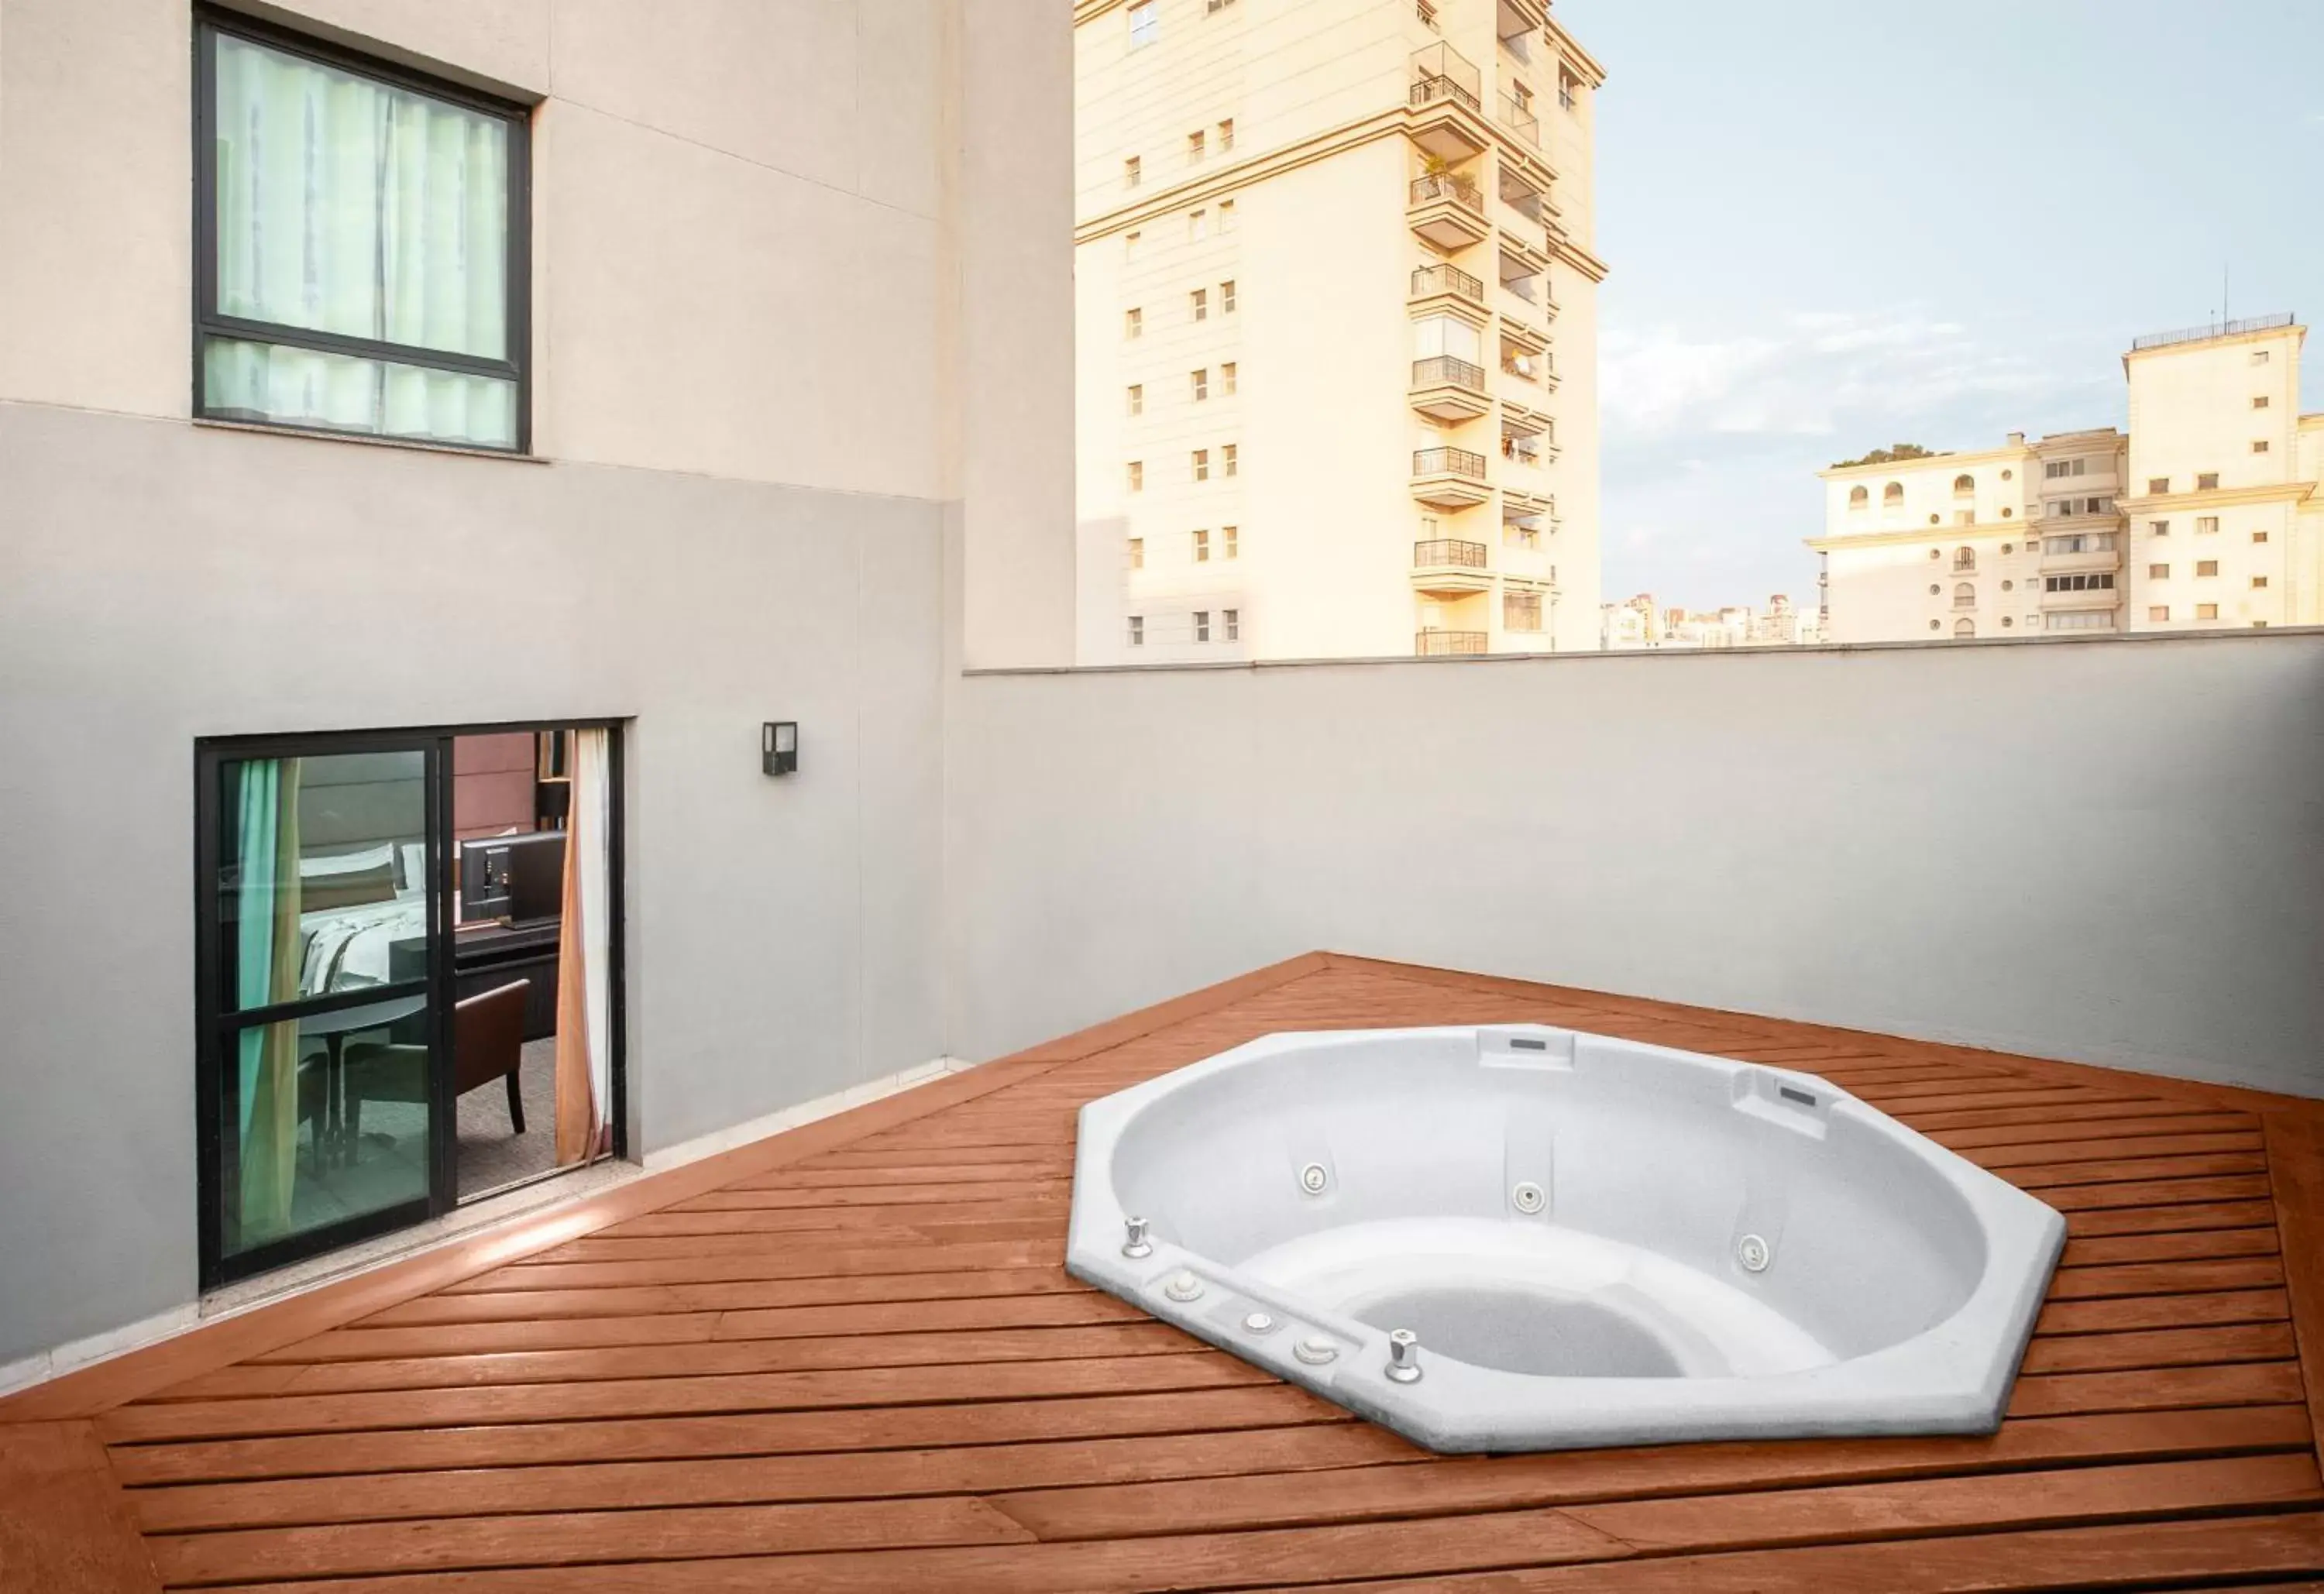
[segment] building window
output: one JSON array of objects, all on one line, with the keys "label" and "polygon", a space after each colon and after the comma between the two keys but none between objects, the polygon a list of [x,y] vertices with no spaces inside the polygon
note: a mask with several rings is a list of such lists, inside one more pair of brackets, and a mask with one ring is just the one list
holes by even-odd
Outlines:
[{"label": "building window", "polygon": [[2171,613],[2168,605],[2151,605],[2146,613],[2149,622],[2161,622],[2169,621]]},{"label": "building window", "polygon": [[2166,563],[2151,563],[2147,568],[2147,576],[2150,580],[2166,580],[2170,577],[2171,567]]},{"label": "building window", "polygon": [[2170,491],[2170,477],[2150,478],[2147,484],[2149,495],[2160,495],[2168,494]]},{"label": "building window", "polygon": [[1999,623],[2006,629],[2014,627],[2014,617],[2004,616]]},{"label": "building window", "polygon": [[2013,545],[2009,543],[2001,544],[2000,551],[2003,556],[2009,556],[2014,550]]},{"label": "building window", "polygon": [[1239,528],[1233,525],[1222,527],[1222,556],[1225,559],[1233,560],[1239,557]]},{"label": "building window", "polygon": [[2198,516],[2195,521],[2195,529],[2198,535],[2218,534],[2220,525],[2219,516]]},{"label": "building window", "polygon": [[1135,261],[1138,257],[1142,241],[1142,231],[1131,230],[1125,235],[1124,244],[1124,256],[1126,261]]},{"label": "building window", "polygon": [[2001,590],[2006,593],[2014,592],[2014,580],[2006,579],[2001,582]]},{"label": "building window", "polygon": [[1976,594],[1973,584],[1964,582],[1956,585],[1953,595],[1953,605],[1956,609],[1975,607]]},{"label": "building window", "polygon": [[2218,475],[2215,473],[2199,474],[2197,480],[2198,491],[2210,491],[2217,490],[2218,484]]},{"label": "building window", "polygon": [[2216,577],[2218,573],[2218,560],[2200,560],[2196,563],[2195,574],[2199,577]]},{"label": "building window", "polygon": [[1132,308],[1124,312],[1124,336],[1126,339],[1137,339],[1142,336],[1142,309]]},{"label": "building window", "polygon": [[1221,306],[1223,313],[1233,313],[1237,309],[1236,281],[1231,280],[1221,283]]},{"label": "building window", "polygon": [[1143,617],[1139,615],[1130,615],[1128,619],[1128,644],[1132,647],[1142,647],[1144,640],[1144,629]]},{"label": "building window", "polygon": [[2112,630],[2114,622],[2111,611],[2100,609],[2077,611],[2052,613],[2046,617],[2046,629],[2052,631],[2080,630]]},{"label": "building window", "polygon": [[1194,401],[1205,401],[1209,395],[1209,373],[1207,368],[1202,368],[1190,373],[1190,388],[1192,398]]},{"label": "building window", "polygon": [[1143,538],[1130,538],[1128,541],[1129,565],[1131,569],[1141,569],[1145,567]]},{"label": "building window", "polygon": [[2252,441],[2250,452],[2254,455],[2264,455],[2270,452],[2272,445],[2268,440],[2262,439]]},{"label": "building window", "polygon": [[2116,585],[2113,572],[2089,572],[2052,576],[2044,577],[2044,589],[2050,593],[2113,590]]},{"label": "building window", "polygon": [[1868,505],[1868,490],[1861,484],[1851,487],[1847,505],[1851,511],[1865,510]]},{"label": "building window", "polygon": [[1196,482],[1204,482],[1209,479],[1209,449],[1198,449],[1192,452],[1192,479]]},{"label": "building window", "polygon": [[1208,314],[1208,303],[1207,291],[1202,288],[1191,291],[1189,299],[1191,318],[1197,323],[1206,320]]},{"label": "building window", "polygon": [[1570,71],[1561,68],[1558,77],[1557,97],[1561,108],[1569,112],[1575,108],[1579,81]]},{"label": "building window", "polygon": [[1904,498],[1904,491],[1902,484],[1897,482],[1890,482],[1884,486],[1883,498],[1884,508],[1893,506],[1901,507]]},{"label": "building window", "polygon": [[1973,548],[1962,547],[1956,549],[1951,567],[1956,572],[1973,571],[1976,567],[1976,556]]},{"label": "building window", "polygon": [[1541,595],[1536,592],[1505,591],[1503,624],[1506,631],[1518,632],[1539,632],[1542,628],[1542,613]]},{"label": "building window", "polygon": [[1131,384],[1126,389],[1127,401],[1127,412],[1131,416],[1142,415],[1143,401],[1143,391],[1142,384]]},{"label": "building window", "polygon": [[2044,479],[2054,479],[2085,474],[2087,463],[2085,459],[2078,459],[2047,462],[2044,466]]},{"label": "building window", "polygon": [[1235,199],[1226,198],[1218,203],[1219,230],[1222,235],[1235,230],[1237,217],[1237,207]]},{"label": "building window", "polygon": [[1240,613],[1238,609],[1226,609],[1222,612],[1223,640],[1230,641],[1240,640]]},{"label": "building window", "polygon": [[2199,620],[2216,620],[2218,616],[2218,606],[2215,603],[2197,604],[2195,617]]},{"label": "building window", "polygon": [[1188,236],[1190,244],[1201,242],[1208,236],[1208,213],[1206,209],[1198,207],[1190,212],[1188,219]]},{"label": "building window", "polygon": [[1953,483],[1952,490],[1955,496],[1964,496],[1972,495],[1974,492],[1974,477],[1967,473],[1956,476]]},{"label": "building window", "polygon": [[2170,534],[2170,522],[2167,519],[2149,521],[2149,532],[2153,537],[2164,537]]},{"label": "building window", "polygon": [[2269,585],[2269,577],[2265,576],[2254,576],[2250,581],[2250,585],[2253,589],[2266,589]]},{"label": "building window", "polygon": [[1142,162],[1139,157],[1133,156],[1125,158],[1123,164],[1123,184],[1126,189],[1134,189],[1139,186],[1142,179]]},{"label": "building window", "polygon": [[1126,468],[1128,491],[1134,493],[1141,492],[1143,484],[1143,471],[1142,461],[1129,462]]},{"label": "building window", "polygon": [[1975,634],[1975,623],[1973,620],[1963,616],[1955,622],[1952,633],[1955,638],[1972,638]]},{"label": "building window", "polygon": [[1935,631],[1941,630],[1941,622],[1938,620],[1932,619],[1928,622],[1929,631]]},{"label": "building window", "polygon": [[260,30],[205,20],[198,27],[196,161],[197,414],[299,429],[390,437],[516,453],[529,447],[529,121],[524,109],[305,40],[276,44]]},{"label": "building window", "polygon": [[1194,640],[1197,642],[1208,642],[1210,639],[1210,615],[1208,611],[1196,611],[1193,613]]},{"label": "building window", "polygon": [[2111,532],[2087,532],[2045,538],[2043,546],[2046,554],[2054,555],[2114,551],[2116,537]]},{"label": "building window", "polygon": [[2250,355],[2249,364],[2254,366],[2264,365],[2270,363],[2271,351],[2264,349],[2253,350]]},{"label": "building window", "polygon": [[1237,3],[1237,0],[1206,0],[1206,14],[1214,14]]},{"label": "building window", "polygon": [[1223,445],[1222,451],[1223,472],[1224,475],[1231,477],[1237,475],[1239,460],[1239,446],[1235,444]]},{"label": "building window", "polygon": [[1941,549],[1932,548],[1929,551],[1929,557],[1933,560],[1942,557]]},{"label": "building window", "polygon": [[2251,401],[2252,410],[2257,410],[2270,409],[2272,401],[2271,397],[2266,395],[2259,395],[2254,397]]},{"label": "building window", "polygon": [[1130,49],[1136,50],[1153,44],[1158,38],[1158,0],[1138,0],[1128,11]]},{"label": "building window", "polygon": [[1932,583],[1929,588],[1929,595],[1934,597],[1941,594],[1942,589],[1941,585]]},{"label": "building window", "polygon": [[1221,119],[1217,125],[1217,142],[1219,150],[1222,152],[1231,150],[1234,146],[1235,135],[1235,124],[1232,118]]},{"label": "building window", "polygon": [[2255,544],[2264,544],[2270,540],[2270,535],[2267,530],[2262,530],[2254,531],[2251,535],[2251,541]]},{"label": "building window", "polygon": [[1195,563],[1209,562],[1211,555],[1210,534],[1207,530],[1196,530],[1192,534],[1193,558]]},{"label": "building window", "polygon": [[1186,150],[1188,164],[1199,163],[1205,153],[1205,134],[1201,130],[1196,130],[1187,134]]},{"label": "building window", "polygon": [[1236,393],[1238,386],[1238,367],[1235,362],[1222,363],[1220,371],[1221,385],[1222,394],[1231,396]]}]

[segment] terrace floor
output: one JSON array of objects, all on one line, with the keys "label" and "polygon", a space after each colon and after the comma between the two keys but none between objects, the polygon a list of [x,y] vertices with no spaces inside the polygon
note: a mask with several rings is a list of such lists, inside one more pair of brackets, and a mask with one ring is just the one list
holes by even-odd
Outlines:
[{"label": "terrace floor", "polygon": [[[2004,1589],[2324,1584],[2323,1497],[2316,1445],[2324,1401],[2324,1103],[1319,954],[191,1333],[0,1402],[0,1587],[43,1590],[234,1586],[348,1594],[418,1587],[575,1594],[616,1589],[1058,1591],[1314,1587],[1490,1590]],[[1061,1265],[1078,1103],[1273,1029],[1542,1020],[1820,1073],[2061,1208],[2071,1235],[2002,1430],[1993,1437],[1723,1443],[1499,1458],[1438,1459],[1070,1279]]]}]

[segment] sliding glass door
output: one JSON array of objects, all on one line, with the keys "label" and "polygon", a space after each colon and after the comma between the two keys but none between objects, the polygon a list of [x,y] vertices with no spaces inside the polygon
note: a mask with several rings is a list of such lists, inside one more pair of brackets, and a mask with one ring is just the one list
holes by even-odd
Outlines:
[{"label": "sliding glass door", "polygon": [[197,786],[203,1276],[206,1287],[421,1221],[449,1204],[451,1156],[446,1017],[449,957],[444,737],[348,734],[204,745],[198,753]]}]

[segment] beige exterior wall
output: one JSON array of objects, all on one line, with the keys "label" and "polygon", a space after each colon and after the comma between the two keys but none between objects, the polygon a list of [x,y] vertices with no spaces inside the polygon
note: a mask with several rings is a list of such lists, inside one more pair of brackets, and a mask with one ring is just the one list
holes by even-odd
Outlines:
[{"label": "beige exterior wall", "polygon": [[[2159,339],[2126,355],[2130,429],[2061,434],[1994,452],[1824,472],[1826,531],[1809,544],[1825,557],[1833,640],[1853,642],[1954,636],[1959,618],[1973,617],[1974,634],[2061,635],[2324,623],[2324,417],[2299,415],[2303,327]],[[1977,475],[1974,493],[1956,500],[1951,483],[1963,471]],[[1962,548],[1972,549],[1976,570],[1955,576],[1951,566]],[[1952,608],[1962,585],[1971,587],[1968,607]]]},{"label": "beige exterior wall", "polygon": [[[1150,42],[1134,42],[1130,5],[1091,0],[1076,11],[1079,658],[1089,664],[1409,653],[1422,630],[1458,631],[1498,651],[1596,647],[1597,474],[1593,257],[1590,257],[1589,109],[1597,68],[1534,23],[1499,40],[1500,19],[1524,12],[1487,0],[1447,0],[1434,32],[1403,0],[1338,0],[1297,9],[1157,0]],[[1431,169],[1416,136],[1433,140],[1479,195],[1471,236],[1440,250],[1416,231],[1411,185]],[[1438,317],[1455,322],[1449,350],[1478,368],[1473,398],[1454,395],[1443,419],[1415,407],[1416,362],[1438,349]],[[1466,506],[1422,502],[1415,490],[1415,453],[1447,446],[1483,458],[1483,482]],[[1412,105],[1416,53],[1443,44],[1475,67],[1475,110]],[[1503,368],[1502,318],[1553,359],[1557,381],[1525,380]],[[1554,435],[1537,465],[1502,451],[1503,419],[1527,410]],[[1501,198],[1503,164],[1551,192],[1554,234]],[[1502,239],[1527,239],[1541,271],[1527,299],[1502,284]],[[1443,263],[1475,280],[1475,292],[1415,292],[1415,269]],[[1416,578],[1416,542],[1462,542],[1455,567]],[[1511,630],[1508,592],[1539,595],[1540,630]],[[1542,505],[1531,548],[1503,522],[1524,506],[1528,493]],[[1531,88],[1537,131],[1523,135],[1511,96]],[[1571,112],[1556,103],[1561,60],[1577,85]],[[1208,479],[1196,480],[1195,451],[1208,450]]]}]

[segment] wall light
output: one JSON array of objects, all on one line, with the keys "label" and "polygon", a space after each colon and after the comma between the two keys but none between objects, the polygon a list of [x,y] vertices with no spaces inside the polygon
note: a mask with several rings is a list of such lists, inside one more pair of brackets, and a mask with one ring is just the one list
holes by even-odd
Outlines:
[{"label": "wall light", "polygon": [[796,722],[769,722],[762,725],[762,768],[767,776],[780,776],[795,772],[798,767],[798,726]]}]

